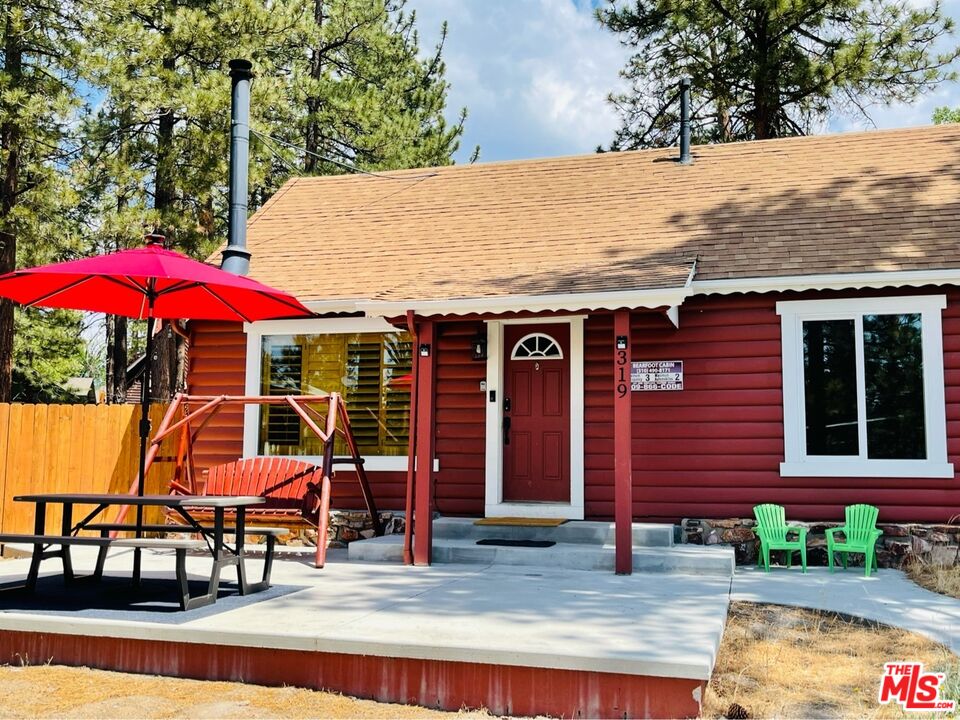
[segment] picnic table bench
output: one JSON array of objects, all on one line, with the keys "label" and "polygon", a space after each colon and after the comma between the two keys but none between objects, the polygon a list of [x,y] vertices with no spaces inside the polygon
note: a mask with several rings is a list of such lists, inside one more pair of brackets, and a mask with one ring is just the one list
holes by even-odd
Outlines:
[{"label": "picnic table bench", "polygon": [[[61,558],[63,565],[63,573],[65,580],[69,582],[75,580],[69,548],[73,545],[86,546],[95,546],[102,549],[109,547],[112,541],[108,538],[85,536],[55,536],[40,534],[24,534],[2,533],[0,537],[0,544],[18,544],[35,546],[27,579],[27,590],[34,591],[36,584],[41,560],[57,557]],[[58,550],[48,550],[53,545],[59,546]],[[102,569],[98,562],[98,570]]]},{"label": "picnic table bench", "polygon": [[[261,580],[254,584],[247,583],[247,592],[252,592],[269,587],[271,573],[277,538],[289,534],[289,528],[257,526],[244,528],[244,535],[260,535],[266,537],[265,563]],[[99,532],[101,538],[110,539],[111,534],[119,532],[136,532],[138,526],[127,523],[88,523],[84,529]],[[191,526],[174,524],[145,524],[140,527],[141,532],[172,534],[195,534],[196,530]],[[95,577],[101,577],[109,545],[117,547],[139,547],[135,544],[129,542],[137,538],[115,538],[111,544],[101,546],[98,556]],[[178,549],[177,561],[178,579],[180,571],[181,563],[185,561],[185,554],[187,549],[201,549],[208,546],[201,540],[195,540],[193,546],[185,547],[182,560]],[[236,535],[238,529],[234,526],[224,526],[223,535]],[[164,548],[163,544],[144,543],[138,546],[144,548]],[[207,525],[200,525],[203,530],[211,533],[215,531],[215,527]],[[177,539],[167,538],[169,547],[173,549]],[[152,538],[140,538],[141,542]]]}]

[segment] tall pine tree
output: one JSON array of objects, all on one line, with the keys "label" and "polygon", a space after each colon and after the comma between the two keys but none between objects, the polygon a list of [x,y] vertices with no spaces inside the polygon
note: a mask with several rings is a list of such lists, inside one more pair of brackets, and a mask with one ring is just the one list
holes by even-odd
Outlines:
[{"label": "tall pine tree", "polygon": [[[220,0],[138,0],[131,4],[114,0],[102,4],[91,34],[91,51],[87,57],[91,81],[104,93],[98,112],[86,124],[91,223],[101,250],[138,246],[145,232],[155,230],[165,235],[172,246],[199,258],[209,253],[219,241],[223,231],[229,119],[229,83],[225,70],[228,59],[242,55],[257,56],[282,43],[297,21],[257,0],[226,1]],[[167,398],[183,384],[186,350],[182,335],[169,326],[157,336],[153,383],[156,398]],[[108,394],[113,400],[122,400],[126,365],[126,320],[114,317],[106,322]]]},{"label": "tall pine tree", "polygon": [[939,51],[940,40],[951,33],[954,22],[943,13],[939,0],[924,5],[896,0],[608,0],[597,12],[598,20],[634,52],[621,74],[630,83],[628,91],[610,97],[622,120],[611,148],[620,149],[669,144],[677,138],[676,84],[683,75],[692,77],[694,135],[702,142],[722,142],[805,134],[820,127],[832,114],[843,112],[866,117],[872,104],[910,101],[956,74],[950,69],[960,50],[949,45]]},{"label": "tall pine tree", "polygon": [[442,52],[447,26],[442,27],[440,43],[428,57],[421,57],[414,13],[405,11],[405,0],[294,0],[295,13],[304,18],[299,37],[293,38],[289,60],[288,111],[294,114],[294,124],[301,132],[293,140],[304,147],[303,168],[307,173],[338,172],[343,170],[322,160],[320,156],[365,169],[386,169],[447,165],[459,145],[466,113],[461,109],[457,123],[449,127],[444,116],[447,88]]},{"label": "tall pine tree", "polygon": [[[246,57],[254,62],[250,182],[253,208],[263,201],[293,172],[344,172],[344,166],[373,169],[449,163],[462,131],[462,120],[448,127],[443,115],[447,90],[440,46],[426,58],[420,57],[414,15],[405,13],[400,0],[238,0],[105,0],[90,32],[90,81],[104,92],[97,114],[86,124],[86,176],[93,191],[88,202],[91,230],[102,249],[136,245],[145,230],[159,229],[176,248],[203,258],[225,235],[230,85],[225,67],[229,58]],[[159,333],[154,397],[162,398],[177,390],[184,380],[184,344],[175,332]],[[120,396],[124,360],[122,319],[107,323],[108,383],[114,397]],[[282,143],[310,150],[301,153]]]},{"label": "tall pine tree", "polygon": [[[68,226],[70,194],[65,186],[64,170],[73,153],[68,142],[68,126],[79,104],[75,88],[80,50],[80,34],[86,20],[83,4],[74,0],[52,3],[23,0],[5,0],[0,6],[0,273],[10,272],[21,263],[23,253],[28,249],[35,258],[37,249],[51,249],[56,252],[46,257],[56,259],[59,245],[69,234]],[[11,401],[14,357],[15,312],[12,302],[0,298],[0,402]],[[30,315],[30,326],[36,328],[39,317]]]}]

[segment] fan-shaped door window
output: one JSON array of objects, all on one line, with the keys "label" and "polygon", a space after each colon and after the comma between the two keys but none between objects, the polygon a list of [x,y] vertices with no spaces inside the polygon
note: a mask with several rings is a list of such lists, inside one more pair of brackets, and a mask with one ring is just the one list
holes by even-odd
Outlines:
[{"label": "fan-shaped door window", "polygon": [[558,343],[551,336],[541,333],[533,333],[525,336],[518,341],[512,350],[511,359],[518,360],[563,359],[562,350]]}]

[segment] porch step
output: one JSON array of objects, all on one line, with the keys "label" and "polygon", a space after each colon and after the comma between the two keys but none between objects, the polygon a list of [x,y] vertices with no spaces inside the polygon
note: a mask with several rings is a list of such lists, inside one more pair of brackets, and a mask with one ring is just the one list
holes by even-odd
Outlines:
[{"label": "porch step", "polygon": [[[583,543],[559,542],[552,547],[540,548],[477,545],[475,539],[445,538],[434,537],[433,559],[434,563],[491,564],[522,566],[543,566],[576,570],[614,571],[615,547],[610,544],[594,545]],[[633,553],[633,567],[635,572],[691,574],[732,577],[735,563],[733,548],[694,546],[635,547]],[[349,561],[402,562],[402,537],[397,534],[349,543]]]},{"label": "porch step", "polygon": [[[487,538],[514,540],[550,540],[560,543],[580,544],[601,546],[614,543],[614,524],[606,522],[572,521],[556,526],[475,525],[472,518],[441,517],[434,520],[433,531],[435,539],[457,539],[474,541]],[[673,545],[674,525],[668,524],[634,523],[632,529],[634,547],[669,547]]]}]

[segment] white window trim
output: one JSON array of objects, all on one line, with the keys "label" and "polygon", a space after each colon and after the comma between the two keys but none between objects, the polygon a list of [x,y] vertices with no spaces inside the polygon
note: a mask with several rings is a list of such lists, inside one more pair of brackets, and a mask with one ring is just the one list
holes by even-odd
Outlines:
[{"label": "white window trim", "polygon": [[[398,332],[398,329],[382,318],[357,317],[353,318],[335,318],[280,320],[263,321],[244,324],[244,331],[247,335],[245,390],[246,395],[260,395],[261,355],[262,337],[267,335],[349,334],[360,333],[379,333]],[[249,404],[244,407],[243,458],[258,457],[257,448],[261,405]],[[378,456],[364,455],[364,467],[368,472],[391,471],[407,471],[408,456]],[[323,461],[321,456],[299,456],[289,456],[307,462],[319,464]]]},{"label": "white window trim", "polygon": [[[487,321],[486,402],[485,517],[511,517],[562,518],[580,520],[584,519],[584,444],[583,440],[584,418],[583,404],[584,392],[584,316],[573,316]],[[570,324],[570,420],[571,424],[570,445],[570,503],[548,502],[528,503],[504,502],[502,489],[503,471],[502,436],[502,399],[504,352],[504,325],[545,325],[562,323]],[[495,392],[496,402],[490,402],[490,391]]]},{"label": "white window trim", "polygon": [[[954,469],[947,456],[941,311],[946,307],[946,295],[911,296],[777,302],[776,310],[781,317],[785,460],[780,466],[781,477],[855,477],[954,478]],[[864,423],[860,423],[860,457],[807,456],[805,450],[805,414],[803,364],[802,321],[810,320],[858,319],[866,314],[895,314],[917,313],[921,315],[924,401],[927,458],[923,460],[868,459]],[[864,365],[862,332],[857,332],[858,417],[865,418],[865,400],[863,392]]]}]

